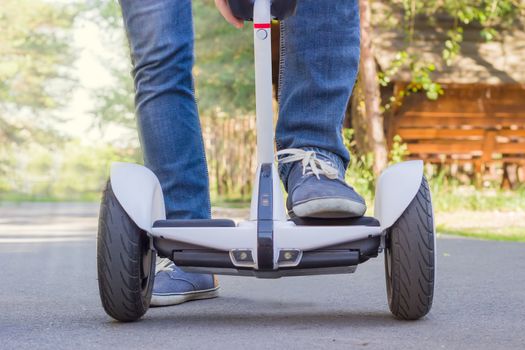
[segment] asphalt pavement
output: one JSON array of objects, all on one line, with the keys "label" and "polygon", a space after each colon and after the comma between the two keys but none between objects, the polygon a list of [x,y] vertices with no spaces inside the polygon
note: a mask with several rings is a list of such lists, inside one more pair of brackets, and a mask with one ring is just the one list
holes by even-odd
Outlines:
[{"label": "asphalt pavement", "polygon": [[438,266],[434,305],[429,315],[418,321],[398,321],[390,315],[387,304],[382,256],[358,267],[356,273],[348,275],[285,278],[277,280],[262,280],[238,277],[221,277],[221,295],[219,299],[191,302],[174,307],[150,309],[140,322],[125,324],[115,322],[105,315],[99,300],[96,276],[95,243],[97,206],[76,204],[56,205],[35,204],[31,205],[0,207],[0,349],[306,349],[525,349],[525,244],[474,240],[445,237],[438,238]]}]

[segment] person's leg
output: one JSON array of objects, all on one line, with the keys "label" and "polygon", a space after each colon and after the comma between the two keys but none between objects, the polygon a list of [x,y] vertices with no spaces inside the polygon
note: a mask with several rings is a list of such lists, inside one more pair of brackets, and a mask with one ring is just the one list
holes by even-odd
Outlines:
[{"label": "person's leg", "polygon": [[193,59],[193,32],[191,0],[121,0],[124,22],[130,45],[136,94],[136,111],[139,134],[145,163],[158,177],[162,187],[166,204],[167,217],[177,219],[210,218],[210,205],[208,185],[208,176],[199,118],[194,95],[192,73]]},{"label": "person's leg", "polygon": [[[334,1],[302,0],[298,3],[297,13],[281,22],[281,57],[279,77],[279,117],[276,133],[276,142],[278,150],[299,149],[314,151],[319,159],[324,160],[338,171],[340,179],[344,179],[344,173],[349,162],[349,154],[342,139],[342,126],[346,108],[353,88],[359,66],[360,42],[359,11],[357,0]],[[291,189],[287,180],[297,177],[290,174],[297,163],[291,162],[285,163],[281,162],[279,168],[281,177],[290,195]],[[347,209],[355,211],[349,216],[358,216],[366,208],[363,203],[359,208]],[[361,202],[360,196],[354,197],[354,201]]]},{"label": "person's leg", "polygon": [[[120,0],[126,30],[130,46],[136,94],[135,98],[137,121],[145,165],[157,175],[163,190],[168,219],[210,218],[210,206],[207,169],[200,125],[193,89],[192,69],[193,63],[193,32],[191,0]],[[212,275],[184,273],[169,261],[162,261],[162,265],[156,275],[151,304],[155,306],[178,304],[187,300],[208,298],[216,296],[218,287]]]}]

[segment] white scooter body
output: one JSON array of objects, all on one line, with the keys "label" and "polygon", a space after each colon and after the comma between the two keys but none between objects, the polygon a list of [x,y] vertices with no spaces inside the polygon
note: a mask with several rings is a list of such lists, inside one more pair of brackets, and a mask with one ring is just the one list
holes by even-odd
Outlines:
[{"label": "white scooter body", "polygon": [[[166,220],[163,193],[157,177],[147,168],[136,164],[114,163],[111,169],[111,185],[116,198],[136,225],[153,237],[154,246],[160,253],[174,260],[177,265],[186,270],[227,274],[247,275],[265,278],[275,278],[286,276],[353,272],[358,264],[382,251],[386,231],[402,214],[417,194],[423,180],[423,161],[407,161],[390,166],[382,173],[376,186],[375,209],[375,223],[359,224],[359,220],[350,225],[297,225],[287,218],[281,189],[274,159],[271,62],[270,0],[256,0],[254,7],[254,34],[256,81],[257,147],[258,164],[252,197],[250,219],[235,225],[227,220]],[[368,250],[366,257],[355,252],[356,248]]]}]

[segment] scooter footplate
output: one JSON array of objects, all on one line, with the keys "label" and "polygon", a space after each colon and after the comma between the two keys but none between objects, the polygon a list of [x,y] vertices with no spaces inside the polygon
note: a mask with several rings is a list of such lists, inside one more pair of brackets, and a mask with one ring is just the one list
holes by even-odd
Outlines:
[{"label": "scooter footplate", "polygon": [[234,221],[229,219],[170,219],[166,220],[159,220],[154,222],[153,228],[158,228],[181,227],[235,227],[236,225]]}]

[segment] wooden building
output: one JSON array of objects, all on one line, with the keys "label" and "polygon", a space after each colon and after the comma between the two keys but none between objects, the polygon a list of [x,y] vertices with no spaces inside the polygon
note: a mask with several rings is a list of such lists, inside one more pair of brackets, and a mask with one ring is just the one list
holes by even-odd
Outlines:
[{"label": "wooden building", "polygon": [[[398,93],[404,90],[411,78],[408,71],[400,70],[394,76],[385,94],[397,96],[401,105],[395,106],[385,116],[385,129],[388,141],[398,134],[407,143],[411,158],[421,158],[433,163],[462,165],[466,164],[478,174],[497,176],[505,184],[513,186],[518,182],[525,182],[525,37],[524,22],[509,30],[501,31],[499,37],[487,43],[480,35],[480,27],[472,25],[465,27],[460,53],[449,67],[445,64],[442,55],[447,32],[454,25],[448,17],[440,17],[430,26],[427,19],[419,18],[415,21],[412,41],[409,46],[412,53],[416,53],[422,61],[432,63],[437,67],[431,77],[443,86],[444,94],[434,101],[427,98],[424,93],[415,93],[401,98]],[[375,55],[380,69],[387,70],[395,59],[396,54],[406,46],[406,33],[401,26],[383,26],[377,25],[374,35]],[[375,18],[381,24],[382,18]]]}]

